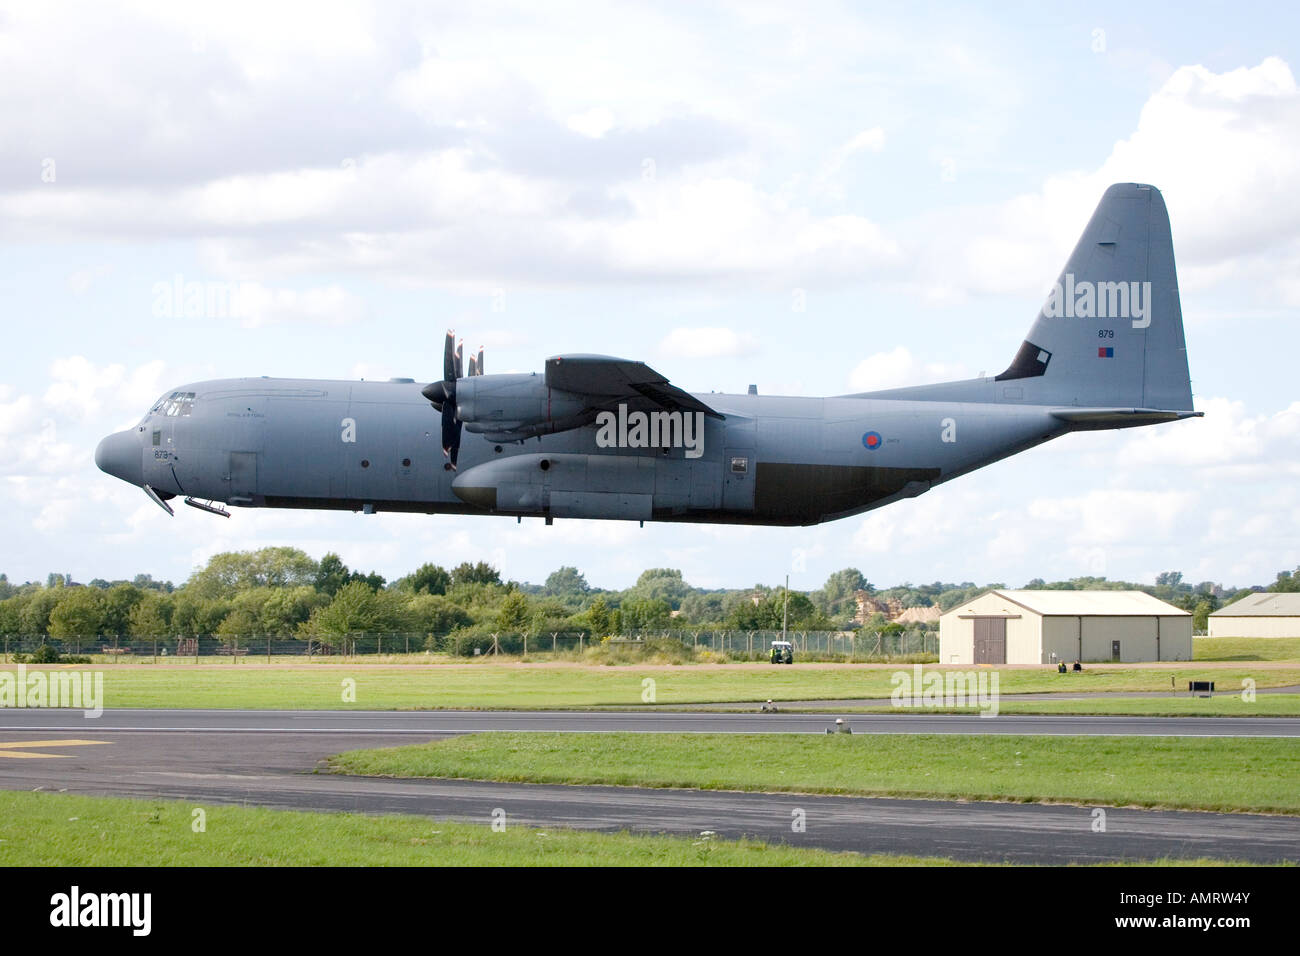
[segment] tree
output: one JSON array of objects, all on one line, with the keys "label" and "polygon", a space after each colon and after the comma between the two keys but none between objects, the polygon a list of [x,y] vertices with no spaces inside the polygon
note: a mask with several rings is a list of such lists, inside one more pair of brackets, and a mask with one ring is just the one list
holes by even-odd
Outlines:
[{"label": "tree", "polygon": [[1156,582],[1156,587],[1167,587],[1173,589],[1177,589],[1182,581],[1182,572],[1176,571],[1166,571],[1157,575]]},{"label": "tree", "polygon": [[496,625],[501,632],[519,632],[526,629],[529,621],[529,607],[527,598],[521,593],[517,591],[510,591],[500,605],[496,618]]},{"label": "tree", "polygon": [[332,597],[349,581],[349,570],[336,553],[330,552],[325,555],[319,563],[314,583],[316,589]]},{"label": "tree", "polygon": [[349,635],[368,633],[376,628],[376,592],[361,582],[353,581],[342,586],[329,604],[314,611],[304,626],[307,634],[318,638],[327,644],[334,644]]},{"label": "tree", "polygon": [[430,563],[425,563],[411,576],[410,583],[413,591],[418,594],[439,595],[445,595],[451,584],[451,574],[440,566]]},{"label": "tree", "polygon": [[253,609],[249,607],[238,607],[231,610],[217,627],[216,632],[226,643],[236,647],[240,646],[241,641],[250,637],[257,632],[257,618]]},{"label": "tree", "polygon": [[644,571],[638,578],[636,585],[627,592],[627,597],[646,600],[661,600],[667,602],[673,610],[679,608],[682,601],[690,592],[691,588],[684,580],[680,569],[656,568]]},{"label": "tree", "polygon": [[109,635],[124,635],[128,633],[131,611],[145,594],[133,585],[123,583],[111,586],[104,595],[104,615],[102,625],[103,633]]},{"label": "tree", "polygon": [[613,632],[613,623],[607,603],[603,597],[598,597],[585,612],[588,627],[592,634],[593,638],[600,638]]},{"label": "tree", "polygon": [[413,629],[425,634],[444,635],[458,628],[470,625],[473,621],[465,610],[442,595],[421,593],[408,602],[407,611]]},{"label": "tree", "polygon": [[24,596],[17,595],[0,601],[0,635],[17,635],[23,630],[21,621],[23,608],[28,599]]},{"label": "tree", "polygon": [[856,591],[866,591],[870,593],[875,590],[858,569],[850,567],[835,572],[830,575],[821,589],[816,603],[827,616],[848,618],[854,616],[858,610],[855,598]]},{"label": "tree", "polygon": [[723,592],[703,592],[695,591],[684,598],[681,604],[678,622],[683,624],[702,625],[719,624],[723,622],[726,616],[724,605],[725,596]]},{"label": "tree", "polygon": [[260,607],[258,630],[267,634],[278,636],[292,635],[309,618],[311,611],[327,602],[328,598],[311,586],[304,585],[294,588],[282,588],[272,589]]},{"label": "tree", "polygon": [[156,593],[149,593],[132,607],[129,613],[128,630],[132,637],[159,637],[168,635],[168,618],[170,609],[167,600]]},{"label": "tree", "polygon": [[551,573],[547,578],[544,587],[546,593],[562,597],[580,597],[585,595],[590,589],[585,577],[574,567],[564,566]]},{"label": "tree", "polygon": [[204,598],[229,598],[240,591],[260,587],[290,587],[315,584],[320,565],[303,551],[290,547],[269,547],[251,552],[228,552],[214,555],[205,567],[192,575],[185,588]]},{"label": "tree", "polygon": [[672,608],[666,600],[655,598],[653,599],[636,599],[623,602],[620,609],[622,613],[622,627],[627,630],[662,630],[669,626]]},{"label": "tree", "polygon": [[501,584],[499,571],[485,562],[479,562],[474,565],[464,561],[451,572],[453,586],[459,586],[465,584]]},{"label": "tree", "polygon": [[1297,568],[1295,573],[1287,571],[1282,571],[1278,572],[1275,582],[1268,588],[1269,591],[1276,592],[1285,592],[1292,593],[1300,591],[1300,568]]},{"label": "tree", "polygon": [[1208,617],[1214,609],[1212,601],[1207,599],[1203,599],[1198,601],[1192,610],[1194,630],[1203,632],[1208,630]]},{"label": "tree", "polygon": [[89,639],[97,636],[101,633],[105,612],[105,598],[97,589],[80,587],[58,589],[63,593],[49,615],[49,635],[62,639],[68,638]]},{"label": "tree", "polygon": [[34,592],[24,605],[20,617],[20,629],[22,633],[34,636],[48,634],[50,623],[50,615],[62,595],[62,588],[45,588]]}]

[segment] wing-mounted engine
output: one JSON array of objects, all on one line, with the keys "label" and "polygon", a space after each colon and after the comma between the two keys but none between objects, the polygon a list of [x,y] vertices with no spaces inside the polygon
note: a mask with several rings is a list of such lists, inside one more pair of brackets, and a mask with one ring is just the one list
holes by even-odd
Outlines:
[{"label": "wing-mounted engine", "polygon": [[442,414],[443,447],[451,468],[456,467],[462,427],[491,441],[512,442],[591,425],[602,411],[615,411],[623,404],[631,411],[665,410],[670,412],[699,413],[722,420],[723,416],[643,363],[601,355],[556,356],[546,360],[544,373],[484,375],[483,350],[469,360],[468,375],[462,375],[462,350],[449,331],[444,349],[444,380],[426,385],[421,392]]}]

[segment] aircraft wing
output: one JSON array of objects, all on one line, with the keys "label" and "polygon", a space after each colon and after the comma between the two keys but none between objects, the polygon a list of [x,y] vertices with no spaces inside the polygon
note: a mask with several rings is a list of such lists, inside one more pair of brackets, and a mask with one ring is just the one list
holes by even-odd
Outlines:
[{"label": "aircraft wing", "polygon": [[604,410],[625,403],[631,408],[654,407],[670,411],[701,412],[710,417],[722,419],[723,415],[669,381],[644,363],[607,356],[578,354],[558,356],[547,359],[545,365],[545,382],[548,388],[586,397],[590,408]]}]

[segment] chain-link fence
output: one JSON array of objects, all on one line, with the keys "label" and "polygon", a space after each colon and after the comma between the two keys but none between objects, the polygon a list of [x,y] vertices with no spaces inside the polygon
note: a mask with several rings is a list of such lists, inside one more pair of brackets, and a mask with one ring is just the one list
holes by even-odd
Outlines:
[{"label": "chain-link fence", "polygon": [[3,661],[52,661],[85,656],[99,663],[126,662],[272,662],[278,659],[316,660],[444,655],[470,658],[499,655],[533,657],[542,656],[581,658],[596,648],[603,652],[618,651],[625,657],[641,652],[662,654],[671,650],[698,658],[705,655],[733,660],[767,660],[773,640],[789,640],[796,659],[861,661],[938,656],[938,632],[915,629],[895,633],[820,631],[739,630],[682,629],[646,631],[594,639],[590,633],[569,631],[502,631],[476,629],[441,635],[421,633],[352,634],[310,639],[256,634],[241,636],[54,638],[46,636],[3,636]]}]

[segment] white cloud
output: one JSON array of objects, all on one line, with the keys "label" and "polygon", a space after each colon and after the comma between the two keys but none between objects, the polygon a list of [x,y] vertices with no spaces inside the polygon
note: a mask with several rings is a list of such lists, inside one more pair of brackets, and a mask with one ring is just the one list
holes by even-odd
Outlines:
[{"label": "white cloud", "polygon": [[[946,227],[929,222],[925,239],[932,247],[926,256],[934,284],[979,293],[1038,294],[1054,279],[1104,190],[1114,182],[1149,182],[1162,190],[1169,208],[1181,271],[1196,276],[1196,270],[1220,266],[1236,258],[1273,260],[1300,236],[1300,207],[1292,201],[1291,184],[1300,178],[1300,90],[1287,63],[1271,56],[1256,66],[1215,73],[1200,65],[1179,67],[1144,105],[1132,134],[1116,143],[1100,167],[1088,172],[1072,171],[1047,177],[1040,189],[985,209],[963,209],[949,215]],[[1284,285],[1287,274],[1274,263],[1258,267]],[[1221,276],[1239,275],[1250,263],[1237,262]]]},{"label": "white cloud", "polygon": [[759,348],[758,342],[751,334],[721,327],[702,327],[688,328],[680,327],[672,330],[658,345],[658,351],[666,357],[698,358],[742,357],[754,354]]},{"label": "white cloud", "polygon": [[971,377],[971,373],[958,363],[924,362],[918,359],[905,346],[899,346],[887,352],[876,353],[860,361],[850,373],[849,385],[852,391],[861,392],[911,385],[929,384]]}]

